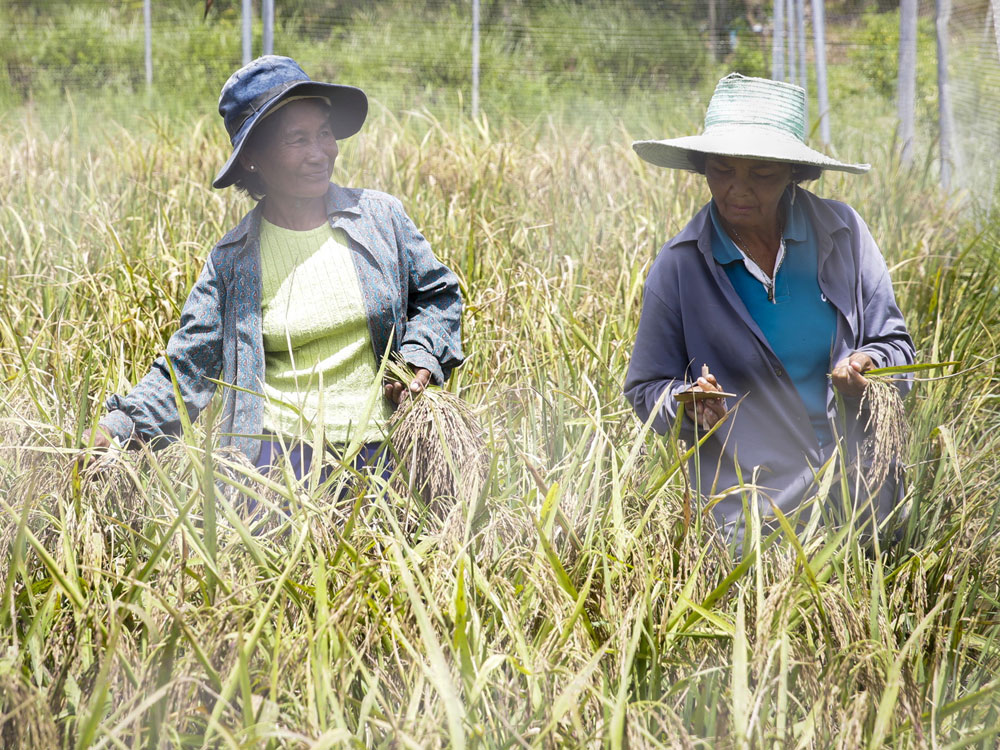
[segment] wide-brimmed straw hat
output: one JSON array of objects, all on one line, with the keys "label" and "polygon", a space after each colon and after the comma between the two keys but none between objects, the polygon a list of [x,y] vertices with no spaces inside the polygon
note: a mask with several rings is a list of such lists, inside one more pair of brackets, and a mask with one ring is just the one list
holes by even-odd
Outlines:
[{"label": "wide-brimmed straw hat", "polygon": [[858,174],[868,171],[871,165],[843,163],[805,145],[806,124],[805,111],[806,102],[805,91],[797,85],[768,79],[749,77],[734,73],[720,79],[708,107],[702,134],[665,140],[646,140],[633,142],[633,148],[642,159],[662,167],[699,171],[691,154],[716,155],[787,162]]},{"label": "wide-brimmed straw hat", "polygon": [[233,147],[233,152],[212,183],[216,189],[232,185],[239,177],[237,163],[239,155],[256,125],[283,103],[292,98],[322,98],[331,105],[331,123],[335,138],[344,139],[358,132],[366,119],[368,108],[367,97],[361,89],[351,86],[312,81],[294,59],[273,55],[267,55],[255,59],[234,73],[223,86],[219,101],[219,111],[222,116]]}]

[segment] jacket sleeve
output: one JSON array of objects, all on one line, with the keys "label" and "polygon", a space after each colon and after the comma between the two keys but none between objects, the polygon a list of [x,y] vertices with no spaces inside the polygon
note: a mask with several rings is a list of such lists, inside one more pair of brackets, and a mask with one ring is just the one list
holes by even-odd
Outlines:
[{"label": "jacket sleeve", "polygon": [[100,425],[124,443],[135,436],[147,441],[163,437],[172,438],[180,433],[181,427],[176,398],[167,358],[173,368],[178,389],[190,419],[194,419],[212,398],[216,386],[206,378],[217,378],[221,372],[222,354],[222,312],[224,304],[224,291],[217,274],[211,255],[190,293],[182,310],[179,328],[168,341],[166,356],[157,358],[148,373],[126,396],[112,395],[105,401],[108,412],[100,421]]},{"label": "jacket sleeve", "polygon": [[[644,422],[656,411],[651,427],[661,434],[666,433],[677,414],[678,405],[673,395],[689,387],[687,350],[680,313],[666,302],[662,282],[662,269],[655,263],[645,284],[640,321],[624,387],[625,395],[637,414]],[[662,403],[657,409],[657,404],[662,397]]]},{"label": "jacket sleeve", "polygon": [[433,382],[440,385],[446,381],[452,370],[464,361],[461,339],[462,298],[457,276],[436,258],[428,243],[399,204],[394,201],[392,209],[394,230],[400,253],[401,268],[407,285],[407,302],[405,331],[400,342],[400,355],[411,366],[425,368],[431,372]]},{"label": "jacket sleeve", "polygon": [[[866,224],[855,214],[857,225],[855,230],[859,245],[859,276],[858,293],[859,297],[860,343],[856,350],[869,354],[875,362],[876,367],[891,367],[913,364],[915,356],[914,344],[908,333],[902,313],[897,305],[886,263]],[[910,389],[911,381],[899,382],[900,389],[904,395]]]}]

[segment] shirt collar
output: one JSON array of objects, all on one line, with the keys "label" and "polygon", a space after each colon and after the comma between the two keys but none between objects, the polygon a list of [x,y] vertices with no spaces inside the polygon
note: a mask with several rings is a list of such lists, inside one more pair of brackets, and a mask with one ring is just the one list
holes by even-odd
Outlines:
[{"label": "shirt collar", "polygon": [[360,215],[361,211],[358,202],[358,195],[359,191],[343,187],[331,182],[327,192],[326,200],[327,204],[327,214],[330,216],[340,213],[344,213]]},{"label": "shirt collar", "polygon": [[714,199],[710,203],[710,214],[713,230],[712,253],[717,262],[724,264],[743,260],[742,254],[722,226],[720,217]]},{"label": "shirt collar", "polygon": [[[326,207],[328,216],[332,217],[337,214],[362,215],[358,203],[358,191],[343,187],[330,182],[326,197]],[[259,232],[262,205],[259,201],[251,211],[244,216],[238,225],[229,232],[220,240],[219,245],[225,245],[243,242],[246,236]]]}]

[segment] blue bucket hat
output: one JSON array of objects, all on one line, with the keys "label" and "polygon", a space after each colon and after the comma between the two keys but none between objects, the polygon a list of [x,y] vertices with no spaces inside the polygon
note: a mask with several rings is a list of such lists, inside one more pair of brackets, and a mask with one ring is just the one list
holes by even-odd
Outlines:
[{"label": "blue bucket hat", "polygon": [[335,137],[339,140],[353,135],[359,131],[367,116],[368,102],[365,93],[357,87],[312,81],[295,60],[287,57],[268,55],[257,58],[234,73],[223,86],[219,101],[219,111],[222,116],[233,147],[233,152],[214,180],[213,187],[223,188],[233,184],[238,178],[238,157],[254,127],[268,114],[288,98],[316,97],[326,100],[331,106],[331,122]]}]

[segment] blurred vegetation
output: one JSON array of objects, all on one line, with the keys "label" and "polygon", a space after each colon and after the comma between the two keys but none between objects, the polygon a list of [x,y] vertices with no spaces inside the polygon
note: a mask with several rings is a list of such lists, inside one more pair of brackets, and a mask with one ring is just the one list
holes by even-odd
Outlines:
[{"label": "blurred vegetation", "polygon": [[[876,95],[889,99],[895,99],[897,86],[897,62],[899,42],[900,11],[896,10],[880,13],[871,11],[863,14],[860,28],[855,36],[856,45],[850,51],[851,62],[860,74],[859,85],[862,81],[870,86]],[[936,54],[934,22],[930,15],[918,18],[917,50],[916,102],[921,116],[934,118],[937,109]]]},{"label": "blurred vegetation", "polygon": [[[229,151],[215,115],[178,119],[159,113],[131,123],[75,121],[50,136],[28,108],[0,132],[0,247],[0,748],[511,748],[923,748],[994,747],[1000,728],[1000,522],[996,489],[1000,480],[1000,301],[994,269],[1000,258],[996,221],[978,230],[938,189],[932,172],[900,168],[874,102],[837,134],[842,148],[878,164],[869,175],[826,174],[809,189],[859,208],[885,254],[921,362],[961,360],[944,378],[918,382],[907,402],[913,438],[906,462],[907,492],[898,516],[867,542],[821,482],[811,523],[767,536],[750,526],[743,563],[732,557],[689,497],[676,440],[650,435],[633,415],[620,390],[641,308],[643,279],[656,252],[708,198],[701,176],[649,166],[631,152],[631,129],[613,117],[603,124],[456,118],[445,124],[426,112],[375,111],[362,132],[344,142],[334,178],[398,195],[437,253],[460,277],[466,304],[462,333],[469,357],[447,385],[475,409],[486,429],[490,466],[484,493],[435,508],[374,476],[359,480],[343,503],[331,498],[349,473],[339,466],[329,487],[282,475],[268,479],[230,454],[210,452],[210,413],[162,453],[126,453],[95,474],[73,471],[81,434],[102,414],[106,393],[128,391],[164,345],[209,248],[250,206],[247,197],[208,186]],[[672,113],[679,99],[648,115],[649,128],[684,127],[705,98]],[[820,473],[836,482],[836,462]]]},{"label": "blurred vegetation", "polygon": [[[594,95],[619,95],[640,86],[691,86],[710,72],[694,2],[655,7],[632,0],[613,3],[587,2],[484,4],[480,81],[484,95],[516,88],[513,97],[541,101],[560,90],[586,82]],[[356,81],[392,92],[470,86],[470,18],[467,4],[426,2],[405,6],[352,2],[314,3],[279,3],[275,34],[275,51],[310,61],[315,74]],[[49,1],[40,5],[11,4],[0,7],[0,22],[7,30],[7,42],[0,53],[0,104],[12,105],[31,98],[52,100],[68,91],[78,94],[94,90],[124,94],[140,93],[145,86],[144,49],[141,3],[117,5]],[[203,3],[154,2],[153,58],[155,91],[191,103],[213,96],[241,59],[239,2],[214,2],[206,13]],[[260,50],[260,18],[254,24],[254,49]],[[407,24],[395,22],[404,14]]]},{"label": "blurred vegetation", "polygon": [[[674,2],[571,0],[549,2],[484,0],[481,13],[481,100],[486,111],[534,114],[570,101],[621,102],[651,91],[680,92],[703,89],[728,70],[767,76],[770,68],[769,6],[753,0],[719,2],[717,29],[719,61],[709,55],[707,3],[688,0]],[[313,75],[358,83],[384,102],[406,106],[462,107],[471,84],[470,13],[467,1],[425,0],[414,3],[367,3],[357,0],[278,2],[274,50],[298,58]],[[0,109],[27,101],[56,102],[65,97],[130,96],[146,93],[142,4],[139,0],[113,4],[88,0],[13,1],[0,5],[0,27],[5,28],[5,43],[0,50]],[[154,98],[176,108],[204,112],[231,71],[241,63],[240,4],[237,0],[157,0],[153,5]],[[841,30],[851,51],[843,79],[845,93],[856,93],[863,85],[881,96],[891,97],[894,89],[898,11],[880,12],[879,2],[827,2],[831,18],[852,23]],[[921,21],[920,102],[926,111],[933,107],[933,41],[929,19]],[[261,50],[259,16],[253,25],[254,50]]]}]

